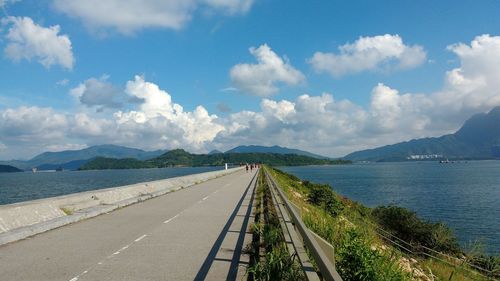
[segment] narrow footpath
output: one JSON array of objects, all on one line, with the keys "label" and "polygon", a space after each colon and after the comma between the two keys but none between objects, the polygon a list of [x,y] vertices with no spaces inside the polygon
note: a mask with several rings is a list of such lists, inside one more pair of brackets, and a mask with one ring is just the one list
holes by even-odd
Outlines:
[{"label": "narrow footpath", "polygon": [[90,280],[242,280],[246,272],[249,257],[242,253],[242,249],[251,241],[252,237],[248,232],[256,177],[256,170],[249,172],[241,171],[209,181],[87,220],[46,232],[24,240],[0,246],[0,280],[63,280],[67,281]]}]

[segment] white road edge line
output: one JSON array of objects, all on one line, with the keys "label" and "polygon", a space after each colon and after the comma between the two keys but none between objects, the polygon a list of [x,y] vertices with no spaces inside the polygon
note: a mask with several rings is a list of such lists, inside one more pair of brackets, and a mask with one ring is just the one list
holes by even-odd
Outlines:
[{"label": "white road edge line", "polygon": [[134,240],[135,242],[139,242],[140,241],[148,235],[146,234],[145,234],[140,237]]},{"label": "white road edge line", "polygon": [[181,214],[178,214],[173,217],[163,222],[166,223],[164,224],[168,223],[179,216]]}]

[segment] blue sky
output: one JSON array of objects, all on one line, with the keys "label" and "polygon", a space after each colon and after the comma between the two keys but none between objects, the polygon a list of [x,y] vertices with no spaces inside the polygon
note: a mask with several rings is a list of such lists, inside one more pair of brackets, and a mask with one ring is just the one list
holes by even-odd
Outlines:
[{"label": "blue sky", "polygon": [[[455,131],[470,114],[487,111],[500,104],[495,75],[499,74],[500,40],[498,36],[500,1],[324,1],[226,0],[148,1],[66,1],[0,0],[3,11],[0,38],[1,57],[0,63],[0,159],[28,158],[42,151],[78,148],[101,143],[113,143],[148,149],[183,147],[191,151],[204,152],[215,148],[223,150],[241,144],[284,145],[338,157],[352,151],[418,137],[438,135]],[[157,86],[140,93],[141,85]],[[56,25],[60,30],[40,35]],[[258,54],[270,60],[258,64]],[[175,111],[173,104],[183,106],[182,111]]]}]

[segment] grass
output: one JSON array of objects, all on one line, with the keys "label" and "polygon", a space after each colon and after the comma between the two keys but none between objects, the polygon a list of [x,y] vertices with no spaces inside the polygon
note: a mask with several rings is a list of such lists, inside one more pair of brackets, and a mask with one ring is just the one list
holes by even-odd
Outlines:
[{"label": "grass", "polygon": [[74,210],[66,207],[61,207],[60,210],[66,214],[64,215],[70,215],[74,214]]},{"label": "grass", "polygon": [[251,226],[251,230],[253,235],[252,244],[250,247],[251,259],[248,271],[249,280],[261,280],[265,281],[278,280],[305,280],[304,274],[297,260],[295,255],[291,255],[288,251],[277,214],[272,201],[272,196],[269,187],[264,179],[263,173],[261,169],[257,181],[257,191],[256,191],[254,216],[255,220]]},{"label": "grass", "polygon": [[[378,209],[375,216],[373,210],[337,194],[332,190],[330,186],[310,183],[276,169],[266,167],[271,174],[277,181],[288,197],[301,211],[301,215],[304,222],[309,228],[333,245],[335,249],[337,269],[344,280],[487,280],[495,280],[486,278],[470,267],[465,261],[472,260],[473,255],[466,254],[458,245],[453,235],[445,225],[438,223],[433,223],[420,220],[415,214],[405,209],[388,207]],[[404,247],[399,247],[390,243],[386,237],[393,239],[393,235],[399,235],[403,233],[415,243],[420,243],[438,250],[443,250],[460,258],[444,258],[448,263],[421,255],[408,253]],[[485,257],[475,264],[487,264],[489,270],[498,269],[498,258]]]}]

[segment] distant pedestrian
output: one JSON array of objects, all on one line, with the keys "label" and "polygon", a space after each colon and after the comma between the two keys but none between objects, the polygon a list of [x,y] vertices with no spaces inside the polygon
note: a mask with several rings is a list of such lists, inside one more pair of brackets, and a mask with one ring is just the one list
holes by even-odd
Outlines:
[{"label": "distant pedestrian", "polygon": [[248,172],[249,168],[248,163],[246,166],[246,172]]},{"label": "distant pedestrian", "polygon": [[251,164],[250,167],[251,172],[253,172],[253,164]]}]

